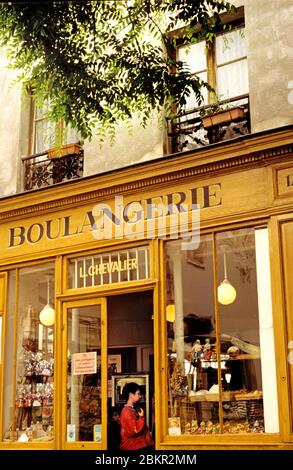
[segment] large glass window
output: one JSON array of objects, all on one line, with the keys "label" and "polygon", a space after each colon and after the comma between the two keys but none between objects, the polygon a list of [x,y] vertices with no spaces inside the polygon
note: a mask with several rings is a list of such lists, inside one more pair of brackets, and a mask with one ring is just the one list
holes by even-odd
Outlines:
[{"label": "large glass window", "polygon": [[271,304],[268,239],[267,228],[257,229],[249,228],[202,236],[199,247],[195,250],[182,251],[180,241],[171,241],[166,244],[166,312],[168,343],[168,358],[169,416],[168,429],[170,435],[190,434],[195,435],[225,433],[235,434],[248,433],[278,432],[278,416],[274,346]]},{"label": "large glass window", "polygon": [[54,385],[54,322],[55,318],[54,305],[54,265],[49,263],[25,268],[10,272],[9,277],[8,306],[5,337],[4,378],[3,437],[4,441],[33,442],[47,442],[53,440]]},{"label": "large glass window", "polygon": [[67,392],[67,442],[81,441],[101,442],[102,438],[102,430],[101,426],[102,420],[101,395],[101,305],[94,305],[68,309],[67,341],[68,353]]}]

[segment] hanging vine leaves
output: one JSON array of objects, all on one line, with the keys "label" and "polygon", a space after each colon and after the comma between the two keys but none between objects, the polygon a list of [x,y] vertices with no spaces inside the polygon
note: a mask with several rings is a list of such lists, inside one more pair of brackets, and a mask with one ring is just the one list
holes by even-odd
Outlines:
[{"label": "hanging vine leaves", "polygon": [[[81,0],[77,1],[54,1],[10,2],[0,3],[0,45],[6,49],[12,68],[19,70],[18,80],[32,89],[39,102],[50,99],[49,117],[54,120],[63,118],[65,123],[77,129],[83,138],[90,138],[95,128],[102,140],[104,135],[109,134],[113,136],[117,122],[130,119],[134,113],[139,114],[144,127],[154,110],[170,115],[173,104],[181,106],[186,102],[186,98],[193,93],[200,104],[201,98],[201,89],[204,84],[200,79],[189,72],[182,62],[177,62],[168,56],[167,49],[170,44],[168,33],[179,25],[186,25],[186,40],[197,40],[210,37],[219,23],[219,14],[234,8],[225,1],[205,0],[105,0],[93,1]],[[193,27],[201,24],[200,30]],[[176,41],[173,35],[172,42]]]}]

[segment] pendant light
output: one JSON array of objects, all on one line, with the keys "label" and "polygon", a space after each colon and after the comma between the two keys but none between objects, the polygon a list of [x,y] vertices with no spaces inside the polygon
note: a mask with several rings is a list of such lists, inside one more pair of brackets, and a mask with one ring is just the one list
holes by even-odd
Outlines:
[{"label": "pendant light", "polygon": [[228,305],[234,302],[236,298],[236,291],[234,287],[232,285],[227,278],[226,256],[226,252],[224,250],[224,279],[220,285],[218,287],[218,302],[224,305]]},{"label": "pendant light", "polygon": [[41,311],[39,315],[39,319],[42,324],[43,325],[48,327],[53,325],[55,320],[55,312],[53,308],[50,304],[49,302],[50,288],[50,282],[48,278],[47,285],[47,303]]},{"label": "pendant light", "polygon": [[166,318],[167,322],[169,322],[174,323],[175,319],[175,306],[172,302],[172,304],[167,305],[166,310]]},{"label": "pendant light", "polygon": [[225,379],[228,385],[230,384],[231,378],[232,376],[230,372],[226,372],[228,373],[225,373]]}]

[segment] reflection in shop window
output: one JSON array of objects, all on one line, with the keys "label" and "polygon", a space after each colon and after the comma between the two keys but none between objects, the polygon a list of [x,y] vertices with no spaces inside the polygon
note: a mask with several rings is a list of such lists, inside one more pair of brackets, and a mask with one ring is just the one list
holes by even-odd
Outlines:
[{"label": "reflection in shop window", "polygon": [[[166,312],[168,343],[168,382],[169,386],[168,409],[169,416],[168,431],[170,435],[192,434],[190,435],[229,433],[233,434],[248,433],[278,432],[278,418],[274,346],[272,322],[270,284],[268,238],[267,229],[256,230],[252,228],[219,233],[213,241],[212,235],[204,235],[197,250],[185,252],[181,251],[179,242],[170,241],[166,245]],[[223,300],[214,285],[214,263],[217,270],[217,288],[225,278],[237,293],[223,303],[216,301]],[[175,310],[175,317],[167,317],[171,305]],[[218,293],[219,299],[215,299],[214,292]]]},{"label": "reflection in shop window", "polygon": [[102,436],[101,420],[102,416],[101,409],[101,309],[100,305],[89,306],[74,308],[68,310],[67,344],[68,352],[67,385],[67,442],[73,442],[78,441],[101,442]]},{"label": "reflection in shop window", "polygon": [[[47,327],[40,323],[40,313],[48,301],[48,280],[50,280],[50,303],[54,305],[54,264],[43,264],[10,272],[9,279],[8,308],[6,327],[4,385],[3,441],[33,442],[47,442],[53,440],[54,381],[54,325]],[[12,368],[14,351],[16,351],[16,365]]]}]

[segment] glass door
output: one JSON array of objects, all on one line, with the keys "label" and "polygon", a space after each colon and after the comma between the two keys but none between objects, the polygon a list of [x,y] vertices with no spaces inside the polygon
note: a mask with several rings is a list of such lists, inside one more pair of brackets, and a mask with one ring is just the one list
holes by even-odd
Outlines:
[{"label": "glass door", "polygon": [[107,443],[107,345],[106,299],[92,299],[69,302],[65,302],[63,310],[63,368],[62,377],[63,399],[62,413],[63,431],[63,449],[106,449]]}]

